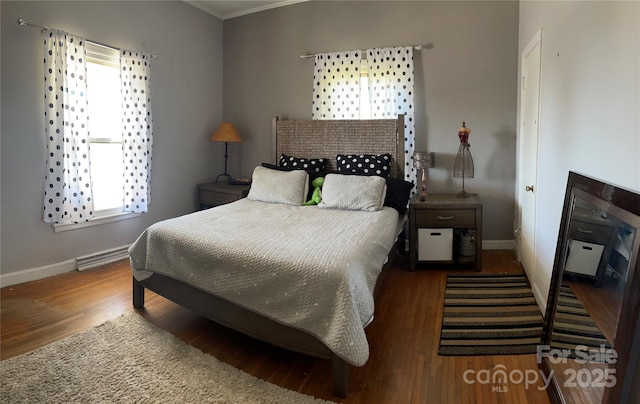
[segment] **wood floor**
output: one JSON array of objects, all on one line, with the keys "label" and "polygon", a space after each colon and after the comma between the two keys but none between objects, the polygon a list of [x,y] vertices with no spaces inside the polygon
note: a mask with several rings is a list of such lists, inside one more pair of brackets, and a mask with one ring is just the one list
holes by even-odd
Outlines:
[{"label": "wood floor", "polygon": [[[549,403],[541,381],[527,387],[524,382],[503,384],[483,383],[482,375],[490,375],[496,366],[515,376],[531,370],[538,371],[535,355],[447,357],[437,355],[446,275],[450,273],[475,273],[469,270],[422,268],[415,272],[406,272],[407,262],[405,257],[398,257],[378,295],[374,322],[366,329],[371,351],[369,361],[361,368],[351,368],[348,397],[342,401],[331,395],[331,362],[283,350],[249,338],[204,319],[147,290],[145,309],[138,312],[146,319],[205,352],[250,374],[285,388],[324,399],[347,403]],[[1,289],[1,356],[3,360],[32,350],[97,325],[132,310],[131,291],[131,274],[128,261],[121,261],[107,266],[83,272],[73,272],[46,279]],[[483,273],[523,273],[521,266],[514,261],[513,253],[505,251],[485,251],[483,255]]]}]

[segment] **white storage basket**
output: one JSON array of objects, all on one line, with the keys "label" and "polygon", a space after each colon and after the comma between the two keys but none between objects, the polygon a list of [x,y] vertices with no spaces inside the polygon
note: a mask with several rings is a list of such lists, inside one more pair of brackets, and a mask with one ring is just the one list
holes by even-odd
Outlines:
[{"label": "white storage basket", "polygon": [[418,261],[452,261],[453,239],[453,228],[418,228]]},{"label": "white storage basket", "polygon": [[565,271],[573,273],[586,275],[595,276],[601,259],[604,246],[602,245],[584,242],[571,239],[569,241],[569,251]]}]

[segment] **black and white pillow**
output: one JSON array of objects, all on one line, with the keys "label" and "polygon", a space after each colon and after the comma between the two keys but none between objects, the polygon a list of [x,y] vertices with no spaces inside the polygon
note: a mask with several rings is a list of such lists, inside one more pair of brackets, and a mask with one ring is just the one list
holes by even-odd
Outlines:
[{"label": "black and white pillow", "polygon": [[326,162],[324,158],[317,158],[313,159],[309,158],[302,158],[290,156],[283,154],[280,156],[279,166],[294,169],[298,169],[311,170],[317,172],[324,171]]},{"label": "black and white pillow", "polygon": [[346,155],[338,154],[336,157],[336,167],[339,172],[348,173],[354,173],[368,175],[375,175],[384,177],[388,177],[390,174],[391,162],[391,155],[388,153],[377,155],[369,154],[352,154]]}]

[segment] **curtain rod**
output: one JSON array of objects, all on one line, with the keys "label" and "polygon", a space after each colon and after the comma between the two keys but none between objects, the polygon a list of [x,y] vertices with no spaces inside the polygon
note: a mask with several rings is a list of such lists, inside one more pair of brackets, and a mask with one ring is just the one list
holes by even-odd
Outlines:
[{"label": "curtain rod", "polygon": [[[299,56],[300,60],[301,59],[311,58],[316,56],[321,53],[318,53],[314,54],[304,54]],[[422,50],[423,46],[421,45],[416,45],[412,47],[418,51]]]},{"label": "curtain rod", "polygon": [[[50,29],[50,27],[42,25],[31,23],[21,18],[17,18],[17,23],[21,26],[28,26],[38,28],[43,32]],[[120,49],[120,48],[101,43],[96,41],[87,39],[87,41],[109,48],[115,49],[119,51],[123,49]],[[151,54],[150,56],[152,60],[157,60],[158,58],[157,54]]]}]

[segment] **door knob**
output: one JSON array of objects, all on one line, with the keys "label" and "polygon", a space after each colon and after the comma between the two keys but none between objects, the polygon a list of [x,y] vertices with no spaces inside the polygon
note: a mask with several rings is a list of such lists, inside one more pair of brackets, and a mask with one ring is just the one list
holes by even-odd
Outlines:
[{"label": "door knob", "polygon": [[533,185],[529,185],[525,187],[525,190],[528,192],[532,192],[534,191],[534,187]]}]

